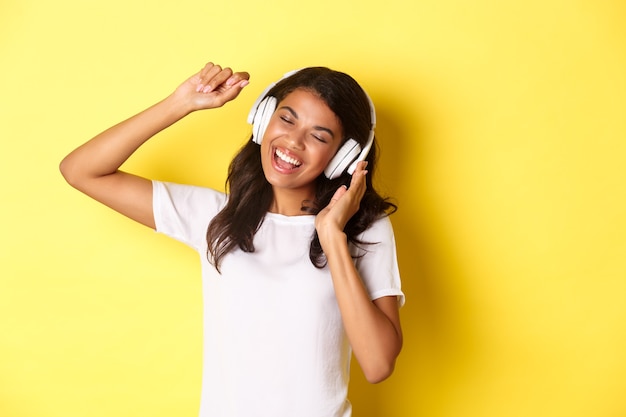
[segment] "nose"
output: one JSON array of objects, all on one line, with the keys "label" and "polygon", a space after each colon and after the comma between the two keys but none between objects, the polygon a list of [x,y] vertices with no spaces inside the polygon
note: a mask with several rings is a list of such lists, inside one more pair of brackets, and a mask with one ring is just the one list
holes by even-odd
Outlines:
[{"label": "nose", "polygon": [[304,148],[304,141],[305,133],[297,130],[294,130],[287,136],[287,140],[288,148],[298,150],[303,150]]}]

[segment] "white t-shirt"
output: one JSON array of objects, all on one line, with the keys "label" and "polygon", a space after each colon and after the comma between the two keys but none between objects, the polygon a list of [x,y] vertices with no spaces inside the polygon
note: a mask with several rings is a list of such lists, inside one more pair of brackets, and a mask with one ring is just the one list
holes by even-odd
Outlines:
[{"label": "white t-shirt", "polygon": [[[207,260],[206,229],[211,219],[221,210],[227,199],[226,195],[212,189],[153,181],[155,229],[192,247],[199,253],[202,265],[204,316],[203,380],[200,413],[200,417],[349,417],[352,409],[347,397],[351,350],[343,326],[328,268],[318,269],[309,260],[309,245],[315,229],[315,216],[286,216],[268,213],[254,239],[255,252],[247,253],[238,249],[223,257],[220,275]],[[397,296],[400,304],[404,302],[397,264],[393,231],[389,219],[385,216],[373,224],[363,235],[364,241],[380,243],[365,246],[366,253],[355,262],[372,299],[387,296]]]}]

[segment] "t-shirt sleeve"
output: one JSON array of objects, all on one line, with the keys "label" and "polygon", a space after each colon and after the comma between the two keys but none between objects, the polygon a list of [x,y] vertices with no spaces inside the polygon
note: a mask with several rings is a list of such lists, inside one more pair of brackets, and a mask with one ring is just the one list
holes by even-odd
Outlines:
[{"label": "t-shirt sleeve", "polygon": [[361,249],[357,251],[358,256],[355,263],[372,300],[387,296],[396,296],[400,306],[404,305],[405,297],[401,289],[401,283],[398,265],[394,232],[389,216],[385,216],[374,222],[359,238],[366,244],[359,245]]},{"label": "t-shirt sleeve", "polygon": [[157,232],[164,234],[182,242],[199,251],[206,246],[206,232],[209,222],[222,208],[226,199],[225,194],[208,188],[157,181],[153,181],[153,209]]}]

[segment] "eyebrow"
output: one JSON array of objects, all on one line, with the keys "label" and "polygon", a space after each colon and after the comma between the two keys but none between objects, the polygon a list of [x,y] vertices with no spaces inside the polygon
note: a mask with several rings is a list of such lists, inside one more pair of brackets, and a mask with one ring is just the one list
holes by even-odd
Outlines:
[{"label": "eyebrow", "polygon": [[[314,126],[314,129],[326,132],[327,132],[334,140],[335,136],[332,130],[328,128],[321,126]],[[288,111],[297,119],[299,118],[296,112],[291,107],[287,106],[282,106],[278,109],[284,109]]]}]

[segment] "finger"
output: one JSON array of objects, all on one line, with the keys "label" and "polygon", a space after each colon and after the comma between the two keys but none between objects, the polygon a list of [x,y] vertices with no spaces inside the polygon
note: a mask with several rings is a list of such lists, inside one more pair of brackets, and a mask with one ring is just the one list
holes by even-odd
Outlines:
[{"label": "finger", "polygon": [[210,62],[208,62],[202,69],[199,74],[201,77],[205,77],[208,73],[215,65],[214,63]]},{"label": "finger", "polygon": [[203,68],[198,75],[198,84],[196,87],[196,91],[199,92],[204,90],[208,83],[216,74],[223,69],[218,65],[216,65],[209,61]]},{"label": "finger", "polygon": [[341,198],[347,191],[347,186],[343,185],[337,189],[333,195],[331,199],[325,208],[325,210],[330,210]]},{"label": "finger", "polygon": [[216,88],[232,75],[232,70],[229,68],[223,68],[219,65],[208,63],[203,69],[199,75],[199,82],[196,87],[196,91],[206,93],[210,92]]},{"label": "finger", "polygon": [[250,77],[249,73],[245,72],[235,72],[229,78],[224,85],[228,86],[232,86],[242,81],[246,80],[246,81],[250,79]]},{"label": "finger", "polygon": [[347,187],[344,185],[343,185],[337,189],[331,199],[330,204],[333,204],[339,200],[347,191]]},{"label": "finger", "polygon": [[244,87],[250,83],[246,80],[241,80],[236,84],[230,87],[219,87],[214,91],[215,95],[214,99],[217,106],[221,106],[227,102],[232,100],[237,97]]},{"label": "finger", "polygon": [[358,189],[366,187],[366,176],[368,172],[365,168],[367,167],[367,161],[362,161],[358,163],[358,164],[352,176],[350,184],[350,188]]},{"label": "finger", "polygon": [[359,162],[358,163],[355,172],[357,172],[361,175],[363,175],[367,174],[367,170],[366,169],[368,165],[368,161],[361,161]]},{"label": "finger", "polygon": [[204,87],[201,91],[204,93],[208,93],[217,89],[221,87],[232,75],[232,70],[229,68],[220,69],[220,70],[216,72],[211,78],[211,79],[206,82]]}]

